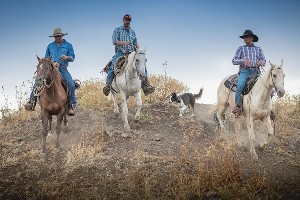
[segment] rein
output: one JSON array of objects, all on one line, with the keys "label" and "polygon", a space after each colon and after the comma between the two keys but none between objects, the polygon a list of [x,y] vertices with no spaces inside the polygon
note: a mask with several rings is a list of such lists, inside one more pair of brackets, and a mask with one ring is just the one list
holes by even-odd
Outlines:
[{"label": "rein", "polygon": [[[51,78],[51,80],[50,84],[48,84],[46,83],[46,79],[43,80],[43,85],[39,86],[37,86],[35,88],[34,92],[34,96],[38,96],[37,97],[43,94],[45,87],[45,86],[49,89],[53,84],[57,76],[58,72],[56,71],[55,75]],[[41,89],[38,93],[37,88],[38,87],[38,89],[42,88]]]}]

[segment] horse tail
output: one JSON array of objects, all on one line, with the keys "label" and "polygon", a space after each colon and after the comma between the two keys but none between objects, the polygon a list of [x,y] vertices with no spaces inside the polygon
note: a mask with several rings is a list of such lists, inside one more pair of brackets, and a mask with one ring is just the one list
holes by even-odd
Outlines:
[{"label": "horse tail", "polygon": [[201,88],[198,94],[193,94],[193,95],[196,100],[200,98],[201,98],[203,92],[203,88]]},{"label": "horse tail", "polygon": [[209,113],[212,114],[216,113],[219,109],[219,104],[217,103],[213,105],[210,110]]}]

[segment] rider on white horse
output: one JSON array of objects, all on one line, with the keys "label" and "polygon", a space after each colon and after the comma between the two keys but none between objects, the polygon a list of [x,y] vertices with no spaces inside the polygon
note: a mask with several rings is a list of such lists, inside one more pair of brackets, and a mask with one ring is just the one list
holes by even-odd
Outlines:
[{"label": "rider on white horse", "polygon": [[258,37],[250,30],[246,30],[242,36],[239,37],[243,39],[244,39],[245,45],[239,47],[235,54],[234,59],[233,57],[232,63],[235,65],[240,65],[239,74],[237,85],[235,96],[235,107],[233,111],[233,112],[237,118],[241,113],[241,96],[247,80],[249,76],[254,75],[259,73],[260,71],[259,67],[261,67],[265,66],[266,61],[263,52],[261,48],[257,46],[255,46],[253,42],[257,42],[258,41]]},{"label": "rider on white horse", "polygon": [[[112,60],[107,76],[106,81],[106,85],[103,89],[104,96],[105,94],[107,97],[110,91],[110,88],[114,78],[114,73],[113,68],[114,70],[114,64],[118,58],[126,54],[128,54],[139,48],[137,41],[136,35],[134,30],[130,27],[131,17],[128,13],[123,17],[123,21],[124,25],[116,28],[115,29],[112,36],[112,43],[115,45],[116,49],[116,53]],[[155,88],[149,84],[149,82],[147,76],[147,70],[145,67],[145,71],[146,77],[142,80],[142,84],[141,86],[143,90],[145,95],[147,95],[154,92]]]}]

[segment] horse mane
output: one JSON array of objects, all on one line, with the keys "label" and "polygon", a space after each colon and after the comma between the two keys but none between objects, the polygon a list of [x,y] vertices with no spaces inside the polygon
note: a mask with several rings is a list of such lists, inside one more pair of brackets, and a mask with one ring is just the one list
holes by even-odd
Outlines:
[{"label": "horse mane", "polygon": [[134,51],[132,52],[128,55],[128,61],[127,66],[130,66],[128,67],[133,66],[135,65],[133,65],[135,61],[134,62],[135,53],[137,52]]}]

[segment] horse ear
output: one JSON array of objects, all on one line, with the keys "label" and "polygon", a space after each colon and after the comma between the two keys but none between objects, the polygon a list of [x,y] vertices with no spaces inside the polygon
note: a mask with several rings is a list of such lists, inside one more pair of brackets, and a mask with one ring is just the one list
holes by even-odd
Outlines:
[{"label": "horse ear", "polygon": [[36,55],[38,61],[40,62],[41,59]]},{"label": "horse ear", "polygon": [[283,65],[283,58],[281,61],[281,68]]},{"label": "horse ear", "polygon": [[271,66],[272,70],[274,68],[274,64],[269,60],[269,62]]},{"label": "horse ear", "polygon": [[47,61],[51,61],[51,57],[52,59],[51,55],[50,57],[46,58]]}]

